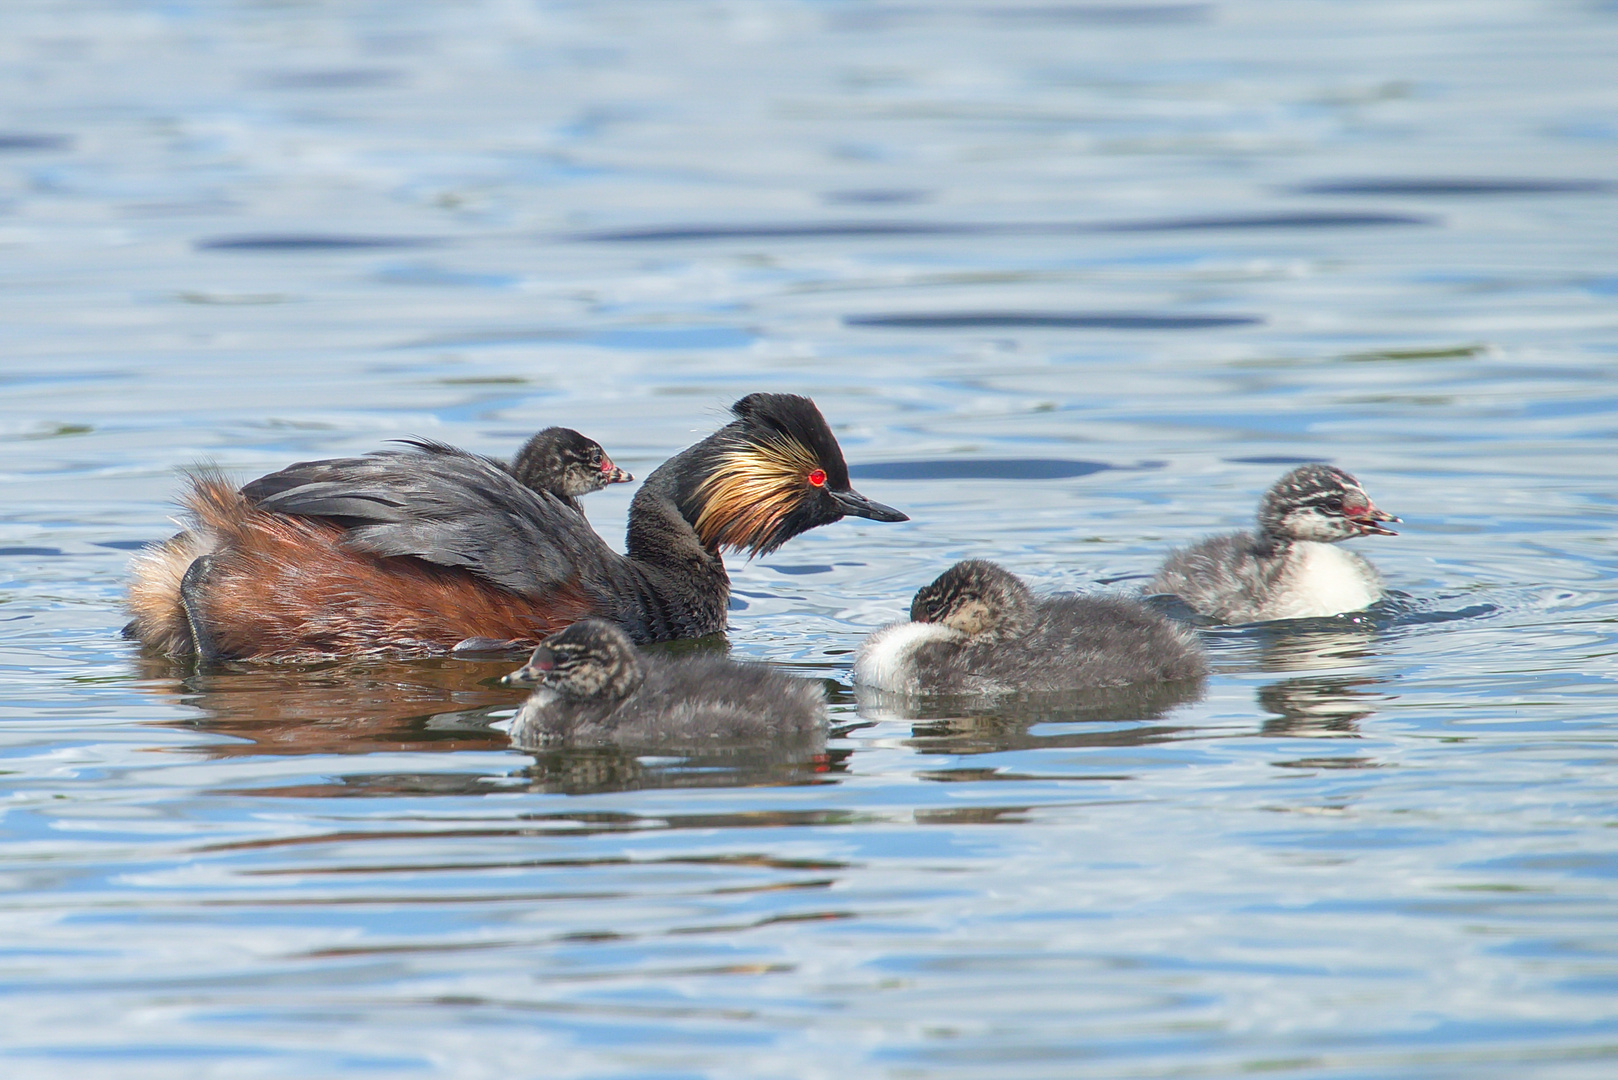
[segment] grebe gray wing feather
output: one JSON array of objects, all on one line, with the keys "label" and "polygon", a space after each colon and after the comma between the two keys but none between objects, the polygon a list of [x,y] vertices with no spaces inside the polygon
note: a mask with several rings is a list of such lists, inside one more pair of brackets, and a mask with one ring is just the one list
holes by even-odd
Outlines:
[{"label": "grebe gray wing feather", "polygon": [[529,490],[491,460],[424,441],[410,451],[385,451],[363,457],[299,463],[248,484],[241,493],[266,511],[330,520],[349,530],[344,542],[351,548],[382,556],[410,556],[440,565],[464,568],[508,591],[540,597],[578,577],[616,576],[618,557],[579,514],[551,494]]}]

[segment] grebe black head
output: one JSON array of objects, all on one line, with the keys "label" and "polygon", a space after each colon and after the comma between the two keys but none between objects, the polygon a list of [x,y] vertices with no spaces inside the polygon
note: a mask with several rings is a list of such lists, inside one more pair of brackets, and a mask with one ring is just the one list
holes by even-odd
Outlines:
[{"label": "grebe black head", "polygon": [[1021,580],[997,564],[981,560],[967,560],[956,564],[934,581],[917,592],[910,610],[912,622],[939,624],[961,632],[970,638],[988,641],[1003,640],[1026,631],[1032,619],[1035,601],[1032,593]]},{"label": "grebe black head", "polygon": [[569,428],[550,427],[532,436],[512,460],[509,470],[516,479],[532,490],[549,492],[569,502],[612,484],[633,481],[633,476],[614,465],[600,444]]},{"label": "grebe black head", "polygon": [[1397,535],[1379,523],[1400,520],[1376,508],[1357,480],[1343,470],[1325,464],[1308,464],[1293,470],[1282,477],[1265,494],[1258,512],[1259,526],[1265,534],[1279,538],[1330,543],[1366,534]]},{"label": "grebe black head", "polygon": [[678,504],[707,549],[745,551],[753,555],[768,554],[796,535],[851,515],[883,522],[908,521],[906,514],[866,498],[852,489],[842,452],[818,408],[810,399],[796,395],[756,393],[738,400],[731,408],[736,419],[692,450],[692,459],[683,465]]}]

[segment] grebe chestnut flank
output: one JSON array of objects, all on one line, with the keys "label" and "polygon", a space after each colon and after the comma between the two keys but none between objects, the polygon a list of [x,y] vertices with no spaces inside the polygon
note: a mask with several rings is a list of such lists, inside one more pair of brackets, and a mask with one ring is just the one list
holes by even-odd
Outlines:
[{"label": "grebe chestnut flank", "polygon": [[957,564],[915,594],[909,622],[890,625],[869,636],[856,656],[854,682],[872,688],[908,693],[953,693],[1040,692],[1109,687],[1146,682],[1192,680],[1206,675],[1207,664],[1194,633],[1132,599],[1118,596],[1061,596],[1037,599],[1020,579],[995,563],[971,559]]},{"label": "grebe chestnut flank", "polygon": [[1171,554],[1146,588],[1147,594],[1177,594],[1196,612],[1229,623],[1330,616],[1364,609],[1380,599],[1385,589],[1380,575],[1369,562],[1357,554],[1331,546],[1341,540],[1370,534],[1397,535],[1380,523],[1400,520],[1376,508],[1357,480],[1342,469],[1311,463],[1288,472],[1270,488],[1260,503],[1257,531],[1218,535]]},{"label": "grebe chestnut flank", "polygon": [[[124,628],[124,636],[140,638],[170,654],[217,658],[212,631],[205,623],[195,594],[200,591],[212,565],[206,538],[188,530],[153,548],[137,559],[136,578],[130,589],[130,606],[138,617]],[[631,475],[613,464],[600,444],[571,429],[551,426],[530,437],[509,465],[499,460],[474,454],[433,440],[403,439],[394,441],[413,448],[409,451],[382,451],[371,456],[403,458],[391,464],[408,469],[410,453],[440,455],[447,459],[464,458],[474,471],[486,464],[507,472],[530,490],[552,496],[583,515],[577,498],[615,483],[632,481]],[[271,493],[274,479],[288,475],[289,470],[257,480],[261,496]],[[307,473],[338,462],[308,462],[300,465]],[[181,604],[172,603],[177,594]]]},{"label": "grebe chestnut flank", "polygon": [[770,552],[801,532],[852,515],[888,522],[908,518],[851,490],[840,448],[812,400],[792,395],[754,394],[735,402],[731,423],[662,464],[643,484],[630,506],[626,557],[611,550],[580,516],[554,497],[529,490],[492,461],[429,443],[409,451],[298,464],[234,490],[214,473],[196,474],[187,501],[192,529],[136,561],[130,593],[133,636],[167,652],[215,658],[274,660],[368,653],[445,651],[470,638],[532,643],[583,617],[605,618],[642,643],[722,632],[730,593],[720,551]]},{"label": "grebe chestnut flank", "polygon": [[824,694],[819,684],[772,671],[760,665],[745,665],[712,656],[669,657],[639,654],[622,630],[599,620],[584,620],[557,632],[539,645],[526,665],[501,680],[508,685],[536,688],[520,710],[511,728],[512,741],[528,747],[558,743],[699,746],[721,741],[750,741],[822,732],[824,725]]}]

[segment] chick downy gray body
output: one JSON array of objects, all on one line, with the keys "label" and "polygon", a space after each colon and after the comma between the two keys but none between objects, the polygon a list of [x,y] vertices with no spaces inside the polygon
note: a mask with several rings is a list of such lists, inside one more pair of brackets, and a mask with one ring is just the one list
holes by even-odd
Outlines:
[{"label": "chick downy gray body", "polygon": [[976,694],[1002,692],[1046,692],[1118,686],[1144,682],[1200,679],[1208,668],[1196,634],[1133,599],[1120,596],[1035,597],[1021,580],[993,562],[961,561],[915,595],[910,621],[883,628],[867,638],[855,660],[855,682],[872,688],[911,693]]},{"label": "chick downy gray body", "polygon": [[1383,597],[1384,585],[1380,573],[1360,555],[1332,546],[1343,539],[1372,534],[1396,535],[1380,523],[1400,520],[1376,508],[1354,476],[1331,466],[1312,464],[1290,471],[1268,490],[1260,505],[1257,531],[1217,535],[1172,553],[1145,589],[1148,594],[1175,594],[1198,613],[1228,623],[1331,616],[1364,609]]},{"label": "chick downy gray body", "polygon": [[511,725],[512,740],[522,746],[577,745],[611,745],[645,747],[696,747],[810,736],[825,731],[825,697],[821,685],[754,665],[739,664],[722,658],[701,656],[671,657],[639,653],[621,629],[599,620],[585,620],[556,633],[536,648],[527,665],[505,678],[506,684],[535,688]]}]

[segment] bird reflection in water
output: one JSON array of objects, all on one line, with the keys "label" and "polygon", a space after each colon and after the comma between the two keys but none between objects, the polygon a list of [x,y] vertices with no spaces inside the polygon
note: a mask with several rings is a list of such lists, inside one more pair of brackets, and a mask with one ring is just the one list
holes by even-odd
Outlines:
[{"label": "bird reflection in water", "polygon": [[163,724],[233,738],[235,742],[211,741],[201,749],[210,756],[340,754],[506,749],[508,737],[490,725],[500,710],[516,708],[522,697],[495,683],[512,666],[509,658],[478,660],[435,658],[400,661],[344,661],[306,665],[227,665],[200,671],[163,659],[144,655],[138,662],[152,692],[200,711],[200,716],[183,722]]},{"label": "bird reflection in water", "polygon": [[[267,755],[342,755],[511,751],[509,736],[498,724],[519,707],[526,694],[497,684],[514,666],[510,655],[480,659],[441,658],[292,665],[225,665],[203,671],[148,654],[137,659],[139,673],[152,694],[199,711],[198,717],[156,725],[218,736],[189,749],[214,758]],[[508,772],[486,770],[367,773],[241,794],[287,797],[335,797],[419,795],[485,795],[525,790],[571,794],[654,788],[772,786],[822,783],[847,770],[848,749],[827,751],[824,733],[760,746],[645,751],[623,748],[563,748],[540,753]],[[694,647],[723,650],[723,640]]]},{"label": "bird reflection in water", "polygon": [[1217,628],[1208,631],[1210,644],[1218,655],[1256,650],[1256,660],[1243,659],[1243,668],[1266,672],[1317,671],[1327,669],[1355,669],[1367,666],[1378,657],[1377,640],[1385,627],[1385,620],[1377,618],[1374,613],[1354,613],[1349,615],[1326,618],[1289,620],[1254,624],[1238,628]]},{"label": "bird reflection in water", "polygon": [[1358,723],[1375,712],[1375,703],[1385,696],[1371,689],[1380,685],[1380,680],[1345,676],[1309,676],[1279,681],[1260,688],[1257,698],[1259,707],[1275,716],[1265,721],[1261,730],[1264,735],[1278,737],[1359,737]]},{"label": "bird reflection in water", "polygon": [[[984,753],[1031,748],[1135,746],[1187,737],[1190,727],[1155,723],[1174,709],[1201,699],[1205,681],[1197,679],[1062,692],[987,696],[910,695],[865,688],[855,689],[860,715],[870,719],[901,719],[913,721],[911,745],[922,751],[955,754]],[[1095,724],[1097,729],[1037,734],[1032,730],[1037,724]]]},{"label": "bird reflection in water", "polygon": [[571,795],[637,790],[685,788],[726,788],[811,785],[835,782],[836,774],[846,773],[852,748],[827,749],[823,735],[763,745],[696,751],[667,751],[640,752],[618,747],[569,747],[533,752],[533,761],[502,788]]},{"label": "bird reflection in water", "polygon": [[1376,703],[1386,696],[1376,691],[1382,680],[1343,671],[1367,668],[1377,655],[1376,642],[1378,627],[1370,618],[1350,618],[1276,624],[1255,628],[1259,641],[1259,670],[1270,672],[1322,672],[1277,681],[1261,688],[1256,696],[1259,707],[1274,717],[1263,722],[1261,734],[1276,737],[1358,737],[1358,723],[1375,712]]}]

